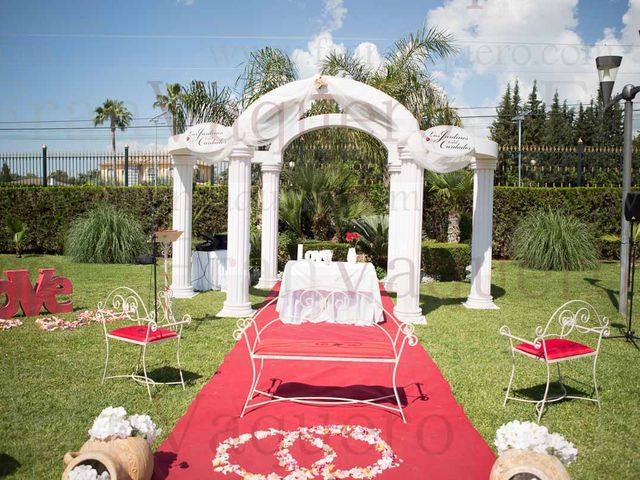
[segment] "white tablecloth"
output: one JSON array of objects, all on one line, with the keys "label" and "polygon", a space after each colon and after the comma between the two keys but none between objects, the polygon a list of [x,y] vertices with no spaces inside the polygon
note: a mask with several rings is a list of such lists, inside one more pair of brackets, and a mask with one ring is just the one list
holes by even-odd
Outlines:
[{"label": "white tablecloth", "polygon": [[279,313],[281,321],[285,323],[298,324],[304,322],[321,322],[360,325],[369,325],[383,321],[379,284],[374,267],[369,263],[354,263],[334,262],[327,264],[305,260],[287,262],[285,267],[276,308]]},{"label": "white tablecloth", "polygon": [[192,254],[192,285],[195,291],[219,290],[226,291],[226,278],[227,250],[217,250],[213,251],[194,251]]}]

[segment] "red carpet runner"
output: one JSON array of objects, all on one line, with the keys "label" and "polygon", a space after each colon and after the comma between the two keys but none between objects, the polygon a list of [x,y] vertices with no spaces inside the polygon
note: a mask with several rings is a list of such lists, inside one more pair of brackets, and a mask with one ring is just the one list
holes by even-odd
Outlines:
[{"label": "red carpet runner", "polygon": [[[242,479],[236,472],[215,472],[212,463],[220,443],[231,438],[234,444],[221,452],[228,454],[227,462],[262,476],[245,478],[260,480],[310,478],[323,479],[322,475],[299,478],[278,464],[285,458],[306,468],[331,460],[333,471],[344,472],[334,478],[429,479],[487,479],[495,456],[456,402],[444,377],[421,345],[405,348],[397,375],[408,423],[404,424],[396,413],[365,405],[315,406],[283,402],[258,407],[239,418],[251,382],[251,367],[244,339],[231,350],[210,382],[206,384],[156,453],[154,479]],[[391,390],[390,365],[352,364],[329,362],[302,362],[275,360],[266,365],[258,388],[265,390],[270,387],[283,395],[293,392],[303,395],[362,395]],[[329,341],[367,339],[381,331],[364,327],[311,324],[296,326],[278,324],[278,335]],[[299,427],[349,425],[380,429],[379,439],[391,448],[396,457],[388,458],[383,468],[368,470],[370,477],[346,475],[351,468],[374,465],[389,452],[381,444],[351,437],[354,429],[333,427],[340,435],[329,435],[316,432],[300,434]],[[260,324],[276,317],[275,305],[267,310]],[[280,444],[287,432],[292,432],[287,450],[281,450]],[[383,304],[387,310],[392,310],[392,300],[383,293]],[[268,433],[270,427],[280,431]]]}]

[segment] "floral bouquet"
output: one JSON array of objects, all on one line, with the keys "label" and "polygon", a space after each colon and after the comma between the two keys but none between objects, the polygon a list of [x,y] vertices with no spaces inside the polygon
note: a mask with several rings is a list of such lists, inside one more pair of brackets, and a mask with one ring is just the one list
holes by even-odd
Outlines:
[{"label": "floral bouquet", "polygon": [[496,432],[495,445],[500,455],[510,449],[526,450],[549,455],[557,457],[563,464],[569,464],[575,461],[578,453],[578,451],[572,443],[567,441],[562,435],[555,433],[550,433],[546,427],[530,422],[512,421],[500,427]]},{"label": "floral bouquet", "polygon": [[126,410],[122,407],[106,407],[94,421],[92,427],[88,432],[92,440],[101,440],[106,441],[120,438],[121,439],[127,438],[133,436],[139,436],[145,438],[150,446],[155,441],[160,431],[148,415],[133,415],[127,416]]},{"label": "floral bouquet", "polygon": [[355,248],[359,240],[360,236],[360,234],[356,232],[346,232],[345,238],[352,248]]}]

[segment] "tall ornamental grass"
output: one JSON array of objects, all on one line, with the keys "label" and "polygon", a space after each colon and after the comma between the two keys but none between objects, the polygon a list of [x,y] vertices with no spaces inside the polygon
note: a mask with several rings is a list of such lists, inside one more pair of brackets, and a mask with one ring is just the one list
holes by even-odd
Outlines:
[{"label": "tall ornamental grass", "polygon": [[149,250],[144,232],[140,223],[131,214],[117,209],[109,205],[101,205],[88,212],[73,223],[66,237],[65,248],[65,255],[75,262],[86,263],[132,263],[136,257]]},{"label": "tall ornamental grass", "polygon": [[597,268],[599,255],[596,239],[590,227],[576,218],[553,210],[538,210],[530,214],[523,219],[516,229],[513,240],[513,256],[525,267],[541,270],[591,270]]}]

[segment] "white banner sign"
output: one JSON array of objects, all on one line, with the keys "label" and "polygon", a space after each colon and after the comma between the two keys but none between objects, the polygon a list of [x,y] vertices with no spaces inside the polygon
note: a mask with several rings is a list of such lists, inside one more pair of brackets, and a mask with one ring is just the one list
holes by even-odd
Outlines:
[{"label": "white banner sign", "polygon": [[473,141],[470,135],[461,128],[453,126],[437,126],[429,129],[424,132],[424,137],[429,151],[438,155],[455,156],[461,156],[469,154],[474,150]]},{"label": "white banner sign", "polygon": [[219,153],[229,146],[233,132],[232,128],[220,124],[212,123],[205,123],[192,126],[183,134],[186,145],[193,152],[206,154],[209,153]]}]

